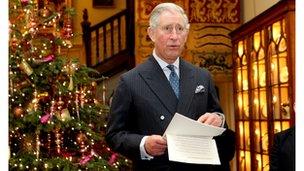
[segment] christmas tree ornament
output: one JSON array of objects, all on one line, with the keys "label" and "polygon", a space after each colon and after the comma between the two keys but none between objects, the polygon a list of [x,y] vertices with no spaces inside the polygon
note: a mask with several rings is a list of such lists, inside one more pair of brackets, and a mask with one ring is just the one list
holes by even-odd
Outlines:
[{"label": "christmas tree ornament", "polygon": [[53,54],[50,54],[45,57],[41,59],[36,59],[34,60],[36,64],[45,63],[46,62],[50,62],[54,61],[55,57]]},{"label": "christmas tree ornament", "polygon": [[49,96],[50,96],[48,92],[42,92],[44,93],[39,93],[37,96],[37,98],[40,100],[38,101],[44,102],[48,102],[49,100]]},{"label": "christmas tree ornament", "polygon": [[61,121],[67,121],[71,120],[71,117],[68,109],[66,108],[62,110],[61,111],[61,116],[60,114],[61,118],[60,116]]},{"label": "christmas tree ornament", "polygon": [[50,110],[50,114],[53,115],[54,115],[56,102],[53,100],[51,102]]},{"label": "christmas tree ornament", "polygon": [[78,120],[80,119],[80,115],[79,102],[79,93],[78,88],[76,85],[75,98],[75,107]]},{"label": "christmas tree ornament", "polygon": [[21,4],[24,6],[28,5],[29,1],[30,0],[21,0]]},{"label": "christmas tree ornament", "polygon": [[45,115],[44,115],[40,118],[40,122],[43,124],[45,124],[49,122],[51,120],[52,116],[50,113],[46,112],[45,111]]},{"label": "christmas tree ornament", "polygon": [[38,107],[39,103],[38,105],[39,102],[37,90],[35,90],[33,94],[34,96],[33,100],[30,102],[34,105],[33,106],[34,111],[37,111]]},{"label": "christmas tree ornament", "polygon": [[27,87],[31,85],[30,81],[27,79],[21,82],[17,82],[19,83],[14,84],[13,88],[21,90],[19,89],[21,89],[25,87]]},{"label": "christmas tree ornament", "polygon": [[[14,93],[14,84],[13,84],[13,80],[12,79],[9,79],[9,93],[12,94]],[[10,78],[12,77],[10,76]],[[10,72],[11,73],[11,72]],[[11,74],[10,75],[11,75]]]},{"label": "christmas tree ornament", "polygon": [[[59,95],[59,98],[57,104],[56,102],[57,106],[57,108],[60,112],[62,110],[64,103],[65,105],[64,101],[63,101],[61,96]],[[60,94],[62,93],[58,93]]]},{"label": "christmas tree ornament", "polygon": [[55,139],[56,146],[56,150],[57,154],[61,154],[61,145],[62,141],[61,140],[61,135],[60,130],[61,129],[57,128],[55,130],[55,135],[56,141]]},{"label": "christmas tree ornament", "polygon": [[106,105],[106,87],[104,82],[102,82],[102,99],[103,105]]},{"label": "christmas tree ornament", "polygon": [[79,165],[86,165],[93,157],[93,155],[92,154],[88,154],[90,155],[83,156],[79,163],[81,164]]},{"label": "christmas tree ornament", "polygon": [[73,82],[73,77],[71,76],[69,76],[69,81],[70,79],[68,89],[70,91],[72,91],[74,87]]},{"label": "christmas tree ornament", "polygon": [[27,60],[22,60],[19,66],[21,70],[27,74],[29,76],[33,73],[33,69],[31,67],[26,61]]},{"label": "christmas tree ornament", "polygon": [[19,107],[15,107],[14,110],[14,116],[17,118],[23,117],[24,113],[24,112],[23,108],[18,106]]},{"label": "christmas tree ornament", "polygon": [[36,158],[39,159],[40,151],[40,136],[39,138],[40,134],[40,131],[38,131],[40,130],[36,131]]},{"label": "christmas tree ornament", "polygon": [[65,18],[64,23],[64,25],[62,29],[62,37],[66,39],[70,39],[71,38],[73,34],[72,33],[72,21],[70,17],[68,16],[69,17]]}]

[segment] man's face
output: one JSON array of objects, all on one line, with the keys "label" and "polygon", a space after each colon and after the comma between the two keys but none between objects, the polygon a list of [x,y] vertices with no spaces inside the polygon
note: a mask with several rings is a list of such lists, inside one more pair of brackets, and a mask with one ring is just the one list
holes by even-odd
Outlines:
[{"label": "man's face", "polygon": [[168,63],[173,63],[181,54],[184,48],[185,43],[187,39],[188,34],[188,30],[187,30],[184,22],[183,21],[182,17],[178,12],[174,11],[163,11],[159,17],[158,24],[156,28],[149,28],[148,31],[150,37],[155,44],[155,51],[158,56]]}]

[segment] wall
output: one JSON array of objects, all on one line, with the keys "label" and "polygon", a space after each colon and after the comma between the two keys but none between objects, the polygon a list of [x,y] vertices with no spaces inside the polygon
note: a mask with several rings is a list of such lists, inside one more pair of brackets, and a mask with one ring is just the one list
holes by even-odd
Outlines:
[{"label": "wall", "polygon": [[261,13],[269,8],[278,2],[280,1],[278,0],[242,0],[241,9],[242,14],[243,22],[244,23],[250,20]]},{"label": "wall", "polygon": [[[72,0],[72,4],[75,9],[76,9],[77,13],[77,14],[73,19],[73,24],[74,32],[76,33],[80,33],[82,34],[81,22],[83,21],[82,16],[83,12],[82,12],[85,8],[88,10],[89,20],[91,22],[91,26],[96,24],[105,19],[110,17],[126,8],[126,0],[114,0],[114,6],[112,7],[101,7],[95,8],[94,9],[92,0]],[[82,44],[81,36],[74,42],[77,44]]]}]

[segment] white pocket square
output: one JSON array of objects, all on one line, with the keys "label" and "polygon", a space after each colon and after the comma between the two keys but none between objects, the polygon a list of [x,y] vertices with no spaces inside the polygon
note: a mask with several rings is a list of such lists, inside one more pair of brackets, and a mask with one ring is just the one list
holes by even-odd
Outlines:
[{"label": "white pocket square", "polygon": [[205,87],[202,85],[198,85],[195,90],[195,93],[198,93],[205,92]]}]

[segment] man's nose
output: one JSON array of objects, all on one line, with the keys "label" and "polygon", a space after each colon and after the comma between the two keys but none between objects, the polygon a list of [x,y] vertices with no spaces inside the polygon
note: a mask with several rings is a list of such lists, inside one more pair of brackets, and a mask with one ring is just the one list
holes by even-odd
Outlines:
[{"label": "man's nose", "polygon": [[177,30],[174,28],[170,34],[170,38],[173,39],[177,39],[178,35]]}]

